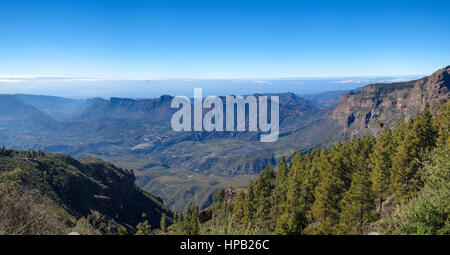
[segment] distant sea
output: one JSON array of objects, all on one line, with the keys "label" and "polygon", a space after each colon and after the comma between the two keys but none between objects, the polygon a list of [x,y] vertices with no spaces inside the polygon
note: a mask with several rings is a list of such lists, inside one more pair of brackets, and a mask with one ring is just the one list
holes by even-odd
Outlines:
[{"label": "distant sea", "polygon": [[59,96],[71,98],[87,98],[100,97],[105,98],[114,97],[137,98],[154,98],[163,95],[170,95],[175,96],[180,95],[193,97],[193,88],[203,88],[203,96],[215,95],[219,96],[232,95],[247,95],[257,93],[273,93],[292,92],[301,95],[314,94],[327,91],[352,90],[368,84],[377,83],[385,83],[411,80],[423,77],[424,76],[401,76],[391,77],[350,77],[328,78],[251,79],[227,79],[205,80],[193,79],[195,80],[183,79],[159,80],[132,80],[110,79],[51,77],[29,77],[25,78],[15,77],[2,77],[0,80],[0,94],[26,94]]}]

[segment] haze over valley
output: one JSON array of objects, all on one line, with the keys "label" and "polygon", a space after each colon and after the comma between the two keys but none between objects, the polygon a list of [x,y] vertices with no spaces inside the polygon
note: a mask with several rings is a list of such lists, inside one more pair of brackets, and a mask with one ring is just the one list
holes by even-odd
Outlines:
[{"label": "haze over valley", "polygon": [[[2,143],[8,148],[21,149],[31,149],[68,154],[80,159],[90,156],[95,156],[114,163],[121,167],[135,170],[137,184],[144,189],[161,197],[170,208],[181,209],[192,203],[198,204],[203,208],[211,203],[213,193],[219,189],[233,186],[244,187],[265,167],[276,164],[283,157],[289,158],[297,151],[306,151],[326,141],[330,142],[334,139],[341,139],[346,135],[355,135],[367,133],[377,134],[377,120],[385,114],[367,114],[382,106],[378,104],[357,110],[352,106],[346,110],[342,109],[348,99],[365,92],[371,86],[359,89],[360,83],[334,83],[329,80],[315,80],[309,87],[314,88],[314,82],[321,83],[331,82],[329,86],[333,91],[304,95],[292,93],[279,93],[280,99],[280,139],[273,143],[260,143],[258,132],[173,132],[170,125],[170,118],[176,110],[169,107],[173,97],[166,95],[151,99],[110,98],[72,99],[60,97],[17,94],[7,95],[0,95],[0,135]],[[414,106],[415,102],[409,102],[403,107],[412,108],[409,116],[398,113],[396,119],[412,116],[424,107],[424,103]],[[415,84],[405,82],[382,85],[397,90],[408,90]],[[366,117],[361,123],[351,123],[350,119],[361,115]],[[369,97],[381,97],[387,92],[375,90]],[[346,90],[336,90],[341,87],[356,88],[350,93]],[[357,99],[356,104],[361,106],[368,99]],[[370,78],[375,81],[385,81],[387,78]],[[438,93],[435,97],[441,99],[443,95]]]}]

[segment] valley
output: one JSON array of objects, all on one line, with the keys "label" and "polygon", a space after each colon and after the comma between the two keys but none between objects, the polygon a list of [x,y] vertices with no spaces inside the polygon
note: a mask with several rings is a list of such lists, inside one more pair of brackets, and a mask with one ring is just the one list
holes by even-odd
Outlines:
[{"label": "valley", "polygon": [[170,208],[177,210],[183,209],[191,203],[206,207],[211,203],[212,196],[216,190],[228,187],[245,187],[261,170],[270,165],[275,166],[282,157],[290,158],[297,151],[304,152],[319,145],[355,135],[374,134],[378,132],[377,123],[381,121],[393,127],[400,119],[413,116],[422,110],[427,103],[436,106],[440,101],[448,99],[448,75],[450,68],[446,67],[425,78],[409,82],[368,85],[359,90],[335,92],[301,96],[291,93],[275,94],[280,96],[280,135],[278,141],[271,143],[260,143],[258,132],[174,132],[170,126],[171,115],[177,110],[169,108],[173,96],[162,96],[154,99],[98,98],[79,100],[45,96],[21,95],[0,95],[0,144],[13,149],[41,149],[45,152],[68,154],[78,159],[93,156],[109,161],[121,167],[135,170],[137,184],[144,189],[162,198]]}]

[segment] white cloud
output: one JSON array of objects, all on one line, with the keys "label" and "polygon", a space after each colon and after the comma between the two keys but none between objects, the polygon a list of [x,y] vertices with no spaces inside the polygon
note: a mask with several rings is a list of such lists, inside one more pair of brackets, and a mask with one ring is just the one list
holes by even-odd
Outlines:
[{"label": "white cloud", "polygon": [[357,84],[362,83],[368,81],[366,80],[339,80],[341,81],[337,81],[334,83],[341,84]]},{"label": "white cloud", "polygon": [[136,81],[140,81],[140,79],[129,79],[111,78],[107,78],[85,77],[65,77],[53,75],[0,75],[0,82],[5,83],[31,82],[73,82],[77,81],[86,82],[91,82],[114,81],[123,81],[127,80],[128,81],[132,80]]},{"label": "white cloud", "polygon": [[254,83],[263,85],[264,84],[271,84],[271,82],[263,80],[258,80],[254,81],[251,81]]},{"label": "white cloud", "polygon": [[0,83],[16,83],[24,81],[25,80],[17,79],[0,79]]}]

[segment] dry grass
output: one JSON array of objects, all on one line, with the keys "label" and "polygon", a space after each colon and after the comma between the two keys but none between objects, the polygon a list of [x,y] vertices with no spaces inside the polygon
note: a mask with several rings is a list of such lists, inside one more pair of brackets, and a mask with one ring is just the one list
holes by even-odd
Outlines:
[{"label": "dry grass", "polygon": [[6,187],[4,184],[0,184],[0,235],[41,235],[64,234],[64,227],[57,215],[55,211],[51,210],[52,206],[50,201],[42,198],[40,199],[36,199],[36,194],[32,194],[31,192],[25,192],[21,194],[14,190]]}]

